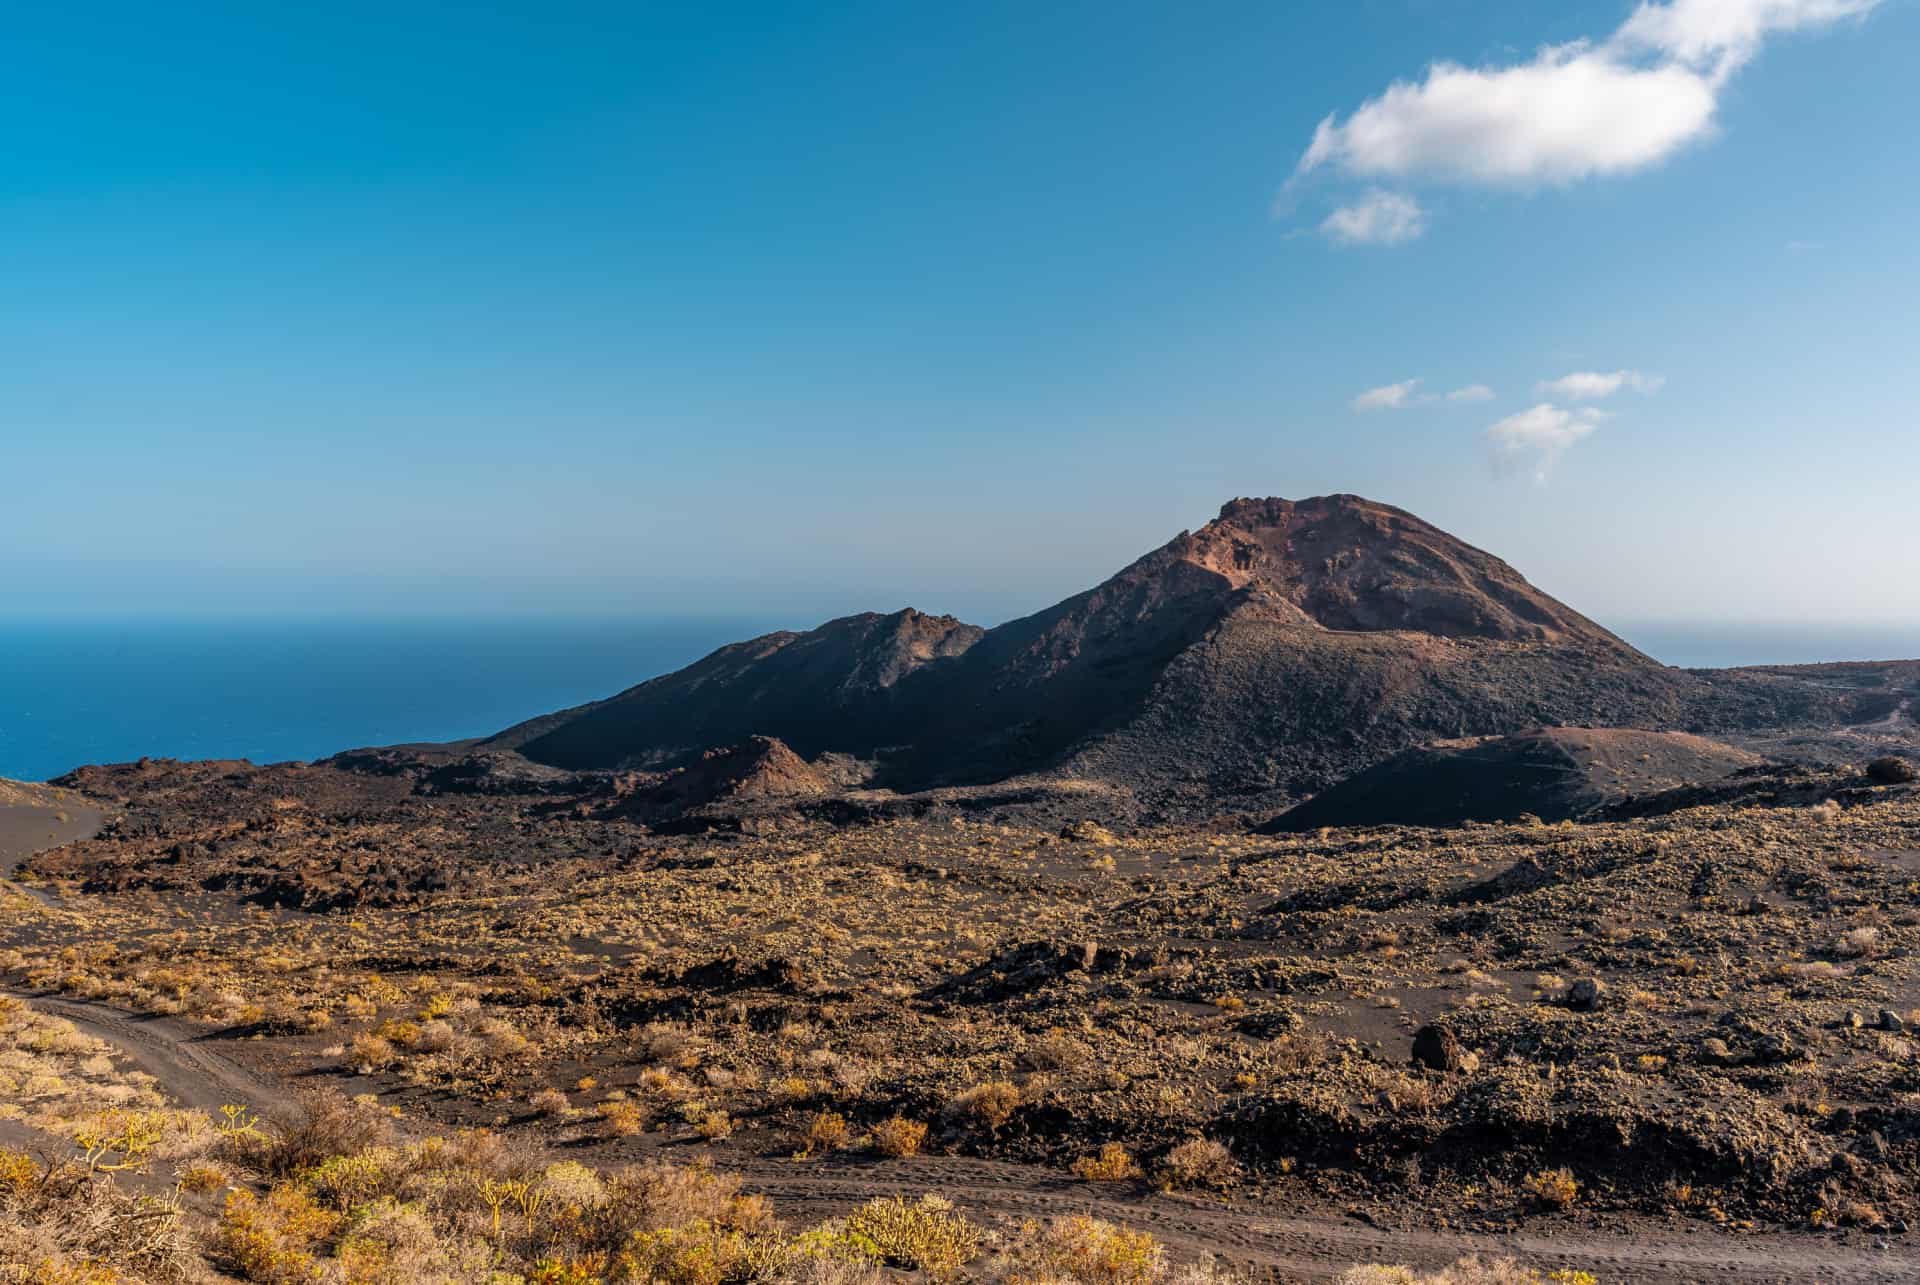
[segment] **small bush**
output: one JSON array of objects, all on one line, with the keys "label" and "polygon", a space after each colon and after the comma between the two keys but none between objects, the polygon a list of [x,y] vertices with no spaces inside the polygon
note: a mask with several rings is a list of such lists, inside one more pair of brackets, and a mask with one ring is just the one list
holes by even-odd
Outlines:
[{"label": "small bush", "polygon": [[597,1110],[602,1136],[609,1139],[629,1137],[639,1134],[648,1126],[648,1115],[644,1108],[631,1100],[621,1099],[607,1101],[600,1104]]},{"label": "small bush", "polygon": [[391,1141],[391,1120],[369,1101],[350,1101],[334,1090],[321,1090],[303,1094],[295,1121],[267,1144],[260,1165],[269,1176],[284,1177],[336,1157],[355,1154]]},{"label": "small bush", "polygon": [[1837,939],[1833,948],[1836,954],[1845,958],[1860,958],[1872,955],[1878,946],[1881,936],[1881,930],[1872,926],[1860,926],[1848,930]]},{"label": "small bush", "polygon": [[1071,1170],[1075,1175],[1088,1181],[1117,1182],[1141,1177],[1143,1171],[1130,1152],[1118,1142],[1108,1142],[1102,1146],[1097,1154],[1082,1157],[1073,1163]]},{"label": "small bush", "polygon": [[363,1032],[353,1038],[348,1056],[348,1065],[359,1074],[369,1074],[392,1065],[398,1058],[397,1050],[391,1042],[378,1034]]},{"label": "small bush", "polygon": [[811,1119],[803,1139],[803,1146],[797,1154],[801,1156],[811,1156],[839,1150],[846,1145],[850,1132],[848,1124],[844,1116],[834,1112],[819,1112]]},{"label": "small bush", "polygon": [[715,1109],[696,1111],[690,1122],[698,1135],[707,1141],[719,1141],[731,1136],[734,1126],[732,1119],[726,1111]]},{"label": "small bush", "polygon": [[968,1088],[952,1099],[947,1108],[948,1115],[972,1119],[992,1130],[997,1130],[1009,1122],[1023,1100],[1018,1086],[1006,1081],[990,1081]]},{"label": "small bush", "polygon": [[1522,1187],[1541,1208],[1556,1210],[1563,1210],[1571,1206],[1578,1197],[1579,1186],[1571,1172],[1566,1167],[1554,1170],[1537,1172],[1527,1176],[1522,1183]]},{"label": "small bush", "polygon": [[1008,1254],[1009,1278],[1062,1281],[1080,1285],[1153,1285],[1165,1272],[1164,1250],[1149,1233],[1132,1231],[1084,1214],[1052,1219],[1045,1223],[1027,1222]]},{"label": "small bush", "polygon": [[875,1126],[872,1131],[874,1148],[882,1155],[895,1158],[909,1157],[920,1153],[928,1132],[928,1124],[900,1116],[896,1116]]},{"label": "small bush", "polygon": [[979,1255],[982,1239],[981,1229],[954,1211],[951,1203],[929,1194],[913,1205],[898,1197],[879,1198],[867,1203],[845,1219],[845,1230],[850,1241],[871,1243],[885,1265],[924,1271],[937,1278],[950,1277]]},{"label": "small bush", "polygon": [[1232,1184],[1238,1173],[1238,1167],[1226,1145],[1207,1139],[1194,1139],[1174,1147],[1160,1162],[1157,1172],[1166,1186],[1188,1188],[1223,1188]]},{"label": "small bush", "polygon": [[565,1115],[570,1107],[569,1100],[563,1091],[550,1087],[534,1092],[529,1101],[532,1108],[539,1116],[551,1118]]}]

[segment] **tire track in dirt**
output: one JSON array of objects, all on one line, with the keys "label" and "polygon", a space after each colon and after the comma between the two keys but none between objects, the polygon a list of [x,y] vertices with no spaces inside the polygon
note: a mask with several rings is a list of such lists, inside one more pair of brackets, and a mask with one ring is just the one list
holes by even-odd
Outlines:
[{"label": "tire track in dirt", "polygon": [[1499,1235],[1380,1228],[1355,1219],[1319,1216],[1295,1218],[1178,1195],[1107,1193],[1067,1177],[1012,1164],[944,1157],[923,1157],[908,1161],[807,1172],[816,1162],[730,1158],[725,1166],[745,1175],[747,1189],[768,1195],[789,1218],[836,1214],[875,1196],[936,1192],[976,1218],[1015,1223],[1028,1218],[1088,1214],[1150,1233],[1181,1257],[1207,1253],[1282,1281],[1331,1282],[1354,1263],[1379,1262],[1437,1268],[1467,1254],[1514,1256],[1543,1269],[1568,1268],[1590,1271],[1609,1285],[1685,1285],[1726,1280],[1744,1285],[1909,1285],[1920,1278],[1920,1249],[1893,1242],[1884,1250],[1783,1233],[1760,1233],[1737,1237],[1708,1228],[1674,1231],[1654,1229],[1619,1237],[1562,1227]]},{"label": "tire track in dirt", "polygon": [[223,1105],[242,1104],[263,1115],[285,1119],[294,1108],[294,1095],[276,1079],[255,1071],[208,1047],[206,1039],[170,1019],[132,1015],[108,1006],[8,988],[0,992],[24,1001],[48,1016],[64,1019],[86,1034],[107,1041],[184,1107],[216,1114]]}]

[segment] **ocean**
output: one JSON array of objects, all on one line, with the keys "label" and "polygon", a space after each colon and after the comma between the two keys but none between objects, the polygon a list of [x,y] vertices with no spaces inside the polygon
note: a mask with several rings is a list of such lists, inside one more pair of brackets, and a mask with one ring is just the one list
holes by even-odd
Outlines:
[{"label": "ocean", "polygon": [[[793,621],[363,621],[80,621],[0,622],[0,777],[41,781],[86,763],[125,761],[140,757],[245,758],[258,762],[317,758],[355,746],[458,739],[497,731],[520,720],[605,696],[691,662],[722,645]],[[1618,629],[1625,638],[1665,663],[1694,667],[1920,657],[1920,628],[1644,624]]]},{"label": "ocean", "polygon": [[0,621],[0,777],[40,781],[85,764],[151,757],[308,760],[362,745],[457,739],[491,733],[526,718],[596,699],[694,661],[722,644],[781,626],[763,621],[305,621]]}]

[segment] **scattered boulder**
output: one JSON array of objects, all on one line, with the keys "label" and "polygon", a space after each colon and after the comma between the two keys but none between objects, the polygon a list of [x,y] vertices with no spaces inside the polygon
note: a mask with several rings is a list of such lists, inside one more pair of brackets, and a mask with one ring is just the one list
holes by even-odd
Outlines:
[{"label": "scattered boulder", "polygon": [[1567,1003],[1569,1007],[1579,1011],[1592,1011],[1598,1009],[1604,1001],[1607,989],[1605,983],[1596,977],[1585,977],[1574,981],[1567,991]]},{"label": "scattered boulder", "polygon": [[1700,1061],[1709,1065],[1722,1066],[1735,1065],[1738,1060],[1725,1040],[1716,1036],[1706,1036],[1699,1041],[1697,1047]]},{"label": "scattered boulder", "polygon": [[1412,1048],[1412,1060],[1415,1064],[1434,1071],[1453,1072],[1464,1069],[1465,1051],[1459,1039],[1451,1029],[1441,1024],[1428,1024],[1415,1033]]},{"label": "scattered boulder", "polygon": [[1906,1027],[1906,1022],[1899,1014],[1889,1009],[1882,1009],[1878,1016],[1878,1024],[1881,1030],[1891,1033],[1902,1033]]}]

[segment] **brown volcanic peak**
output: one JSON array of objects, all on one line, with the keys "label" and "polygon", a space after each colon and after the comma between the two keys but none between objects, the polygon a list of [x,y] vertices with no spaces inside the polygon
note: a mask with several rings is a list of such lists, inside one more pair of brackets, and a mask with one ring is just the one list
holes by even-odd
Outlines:
[{"label": "brown volcanic peak", "polygon": [[1341,631],[1415,631],[1442,637],[1473,637],[1532,642],[1588,642],[1610,649],[1627,649],[1626,644],[1533,587],[1509,565],[1402,510],[1349,494],[1294,501],[1282,499],[1239,499],[1224,505],[1217,520],[1169,545],[1164,552],[1217,573],[1234,587],[1276,596],[1325,629]]},{"label": "brown volcanic peak", "polygon": [[915,612],[849,617],[804,634],[777,634],[724,649],[695,665],[602,702],[511,729],[492,743],[563,768],[683,763],[704,748],[777,735],[808,758],[831,750],[880,760],[880,784],[903,789],[988,782],[1031,771],[1099,780],[1174,811],[1267,808],[1313,792],[1410,747],[1444,738],[1510,734],[1541,725],[1662,728],[1727,727],[1771,720],[1781,697],[1763,683],[1710,682],[1660,665],[1531,585],[1512,567],[1401,510],[1346,494],[1304,500],[1236,499],[1201,530],[1182,534],[1087,592],[988,631]]},{"label": "brown volcanic peak", "polygon": [[1694,681],[1665,668],[1537,589],[1505,563],[1398,509],[1352,495],[1301,500],[1235,500],[1201,530],[1182,534],[1091,590],[1036,615],[1000,626],[936,676],[946,697],[929,705],[931,729],[894,765],[907,783],[979,779],[1057,765],[1159,796],[1308,791],[1434,737],[1501,733],[1544,722],[1670,723],[1681,717],[1681,691]]},{"label": "brown volcanic peak", "polygon": [[825,795],[832,790],[828,779],[779,740],[757,735],[739,744],[706,752],[695,762],[640,785],[606,813],[651,822],[719,811],[745,810]]},{"label": "brown volcanic peak", "polygon": [[721,648],[692,666],[638,685],[607,700],[529,721],[485,741],[484,748],[521,750],[528,758],[562,767],[586,768],[669,763],[764,732],[776,734],[810,754],[861,742],[893,724],[896,688],[923,665],[967,651],[985,631],[952,618],[907,609],[887,615],[870,613],[837,619],[805,633],[782,631]]}]

